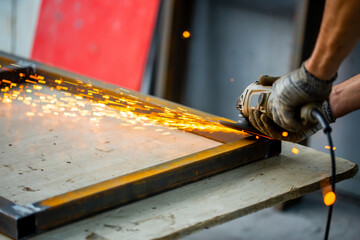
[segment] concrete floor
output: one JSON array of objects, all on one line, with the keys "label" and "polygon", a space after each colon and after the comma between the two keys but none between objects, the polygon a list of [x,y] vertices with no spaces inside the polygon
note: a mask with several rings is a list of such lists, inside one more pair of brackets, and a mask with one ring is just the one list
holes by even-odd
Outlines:
[{"label": "concrete floor", "polygon": [[[200,240],[204,239],[211,240],[224,239],[228,240],[243,239],[255,239],[259,240],[264,239],[285,239],[289,240],[312,239],[323,239],[327,215],[327,207],[323,204],[321,192],[315,192],[304,196],[300,202],[285,211],[279,211],[274,208],[269,208],[232,221],[194,234],[183,239],[186,240]],[[329,239],[336,239],[347,240],[360,239],[360,203],[352,202],[347,199],[339,197],[335,204],[331,226]]]}]

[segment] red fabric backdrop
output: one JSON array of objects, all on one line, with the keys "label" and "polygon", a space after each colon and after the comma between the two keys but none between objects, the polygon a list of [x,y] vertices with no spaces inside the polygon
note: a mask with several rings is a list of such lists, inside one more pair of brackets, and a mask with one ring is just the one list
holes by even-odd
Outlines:
[{"label": "red fabric backdrop", "polygon": [[33,59],[101,80],[134,90],[139,90],[155,23],[160,0],[68,0],[64,1],[52,0],[43,0],[42,2],[32,54]]}]

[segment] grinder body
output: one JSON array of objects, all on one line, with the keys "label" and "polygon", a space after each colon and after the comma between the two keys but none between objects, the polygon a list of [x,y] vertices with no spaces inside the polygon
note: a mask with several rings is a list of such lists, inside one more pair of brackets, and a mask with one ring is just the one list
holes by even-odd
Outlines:
[{"label": "grinder body", "polygon": [[237,101],[236,106],[236,107],[240,112],[240,117],[244,118],[248,118],[250,113],[250,110],[253,109],[258,108],[261,112],[266,114],[266,113],[268,98],[270,96],[272,88],[271,86],[264,86],[262,85],[257,81],[248,86],[240,96]]},{"label": "grinder body", "polygon": [[[257,109],[266,115],[268,107],[268,99],[272,91],[272,86],[265,86],[260,84],[260,82],[256,81],[249,85],[243,92],[237,100],[236,107],[240,112],[239,116],[243,119],[248,119],[251,109]],[[309,127],[315,125],[318,121],[312,115],[312,110],[316,109],[320,110],[321,103],[310,103],[299,108],[299,113],[302,124]]]}]

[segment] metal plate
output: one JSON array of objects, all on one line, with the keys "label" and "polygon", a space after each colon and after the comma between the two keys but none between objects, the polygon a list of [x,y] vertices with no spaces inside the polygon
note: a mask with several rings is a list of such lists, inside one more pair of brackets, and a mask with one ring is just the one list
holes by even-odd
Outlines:
[{"label": "metal plate", "polygon": [[[0,231],[13,238],[23,238],[95,213],[140,199],[261,159],[280,153],[280,142],[261,138],[256,140],[249,135],[223,126],[217,122],[224,119],[157,98],[147,96],[93,80],[29,61],[20,63],[18,58],[3,54],[0,62],[3,73],[1,83],[2,94],[0,112],[0,121],[2,125],[1,156],[3,160],[0,169],[7,179],[0,186],[1,193],[0,204]],[[31,64],[36,73],[25,67]]]}]

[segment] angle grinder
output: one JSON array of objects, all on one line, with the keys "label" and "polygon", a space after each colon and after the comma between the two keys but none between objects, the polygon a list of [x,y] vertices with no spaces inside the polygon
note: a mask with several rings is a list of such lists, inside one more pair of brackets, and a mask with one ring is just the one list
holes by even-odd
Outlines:
[{"label": "angle grinder", "polygon": [[[272,86],[267,86],[261,85],[259,81],[255,81],[247,87],[239,97],[236,104],[236,108],[240,111],[239,115],[240,119],[236,122],[238,123],[224,121],[220,121],[220,123],[226,126],[260,136],[270,138],[259,131],[252,127],[248,119],[251,110],[257,109],[266,114],[267,109],[268,99],[271,94],[272,90]],[[303,125],[308,126],[315,125],[318,121],[317,117],[313,116],[313,112],[315,109],[320,112],[318,103],[311,103],[301,107],[300,112],[300,117]]]}]

